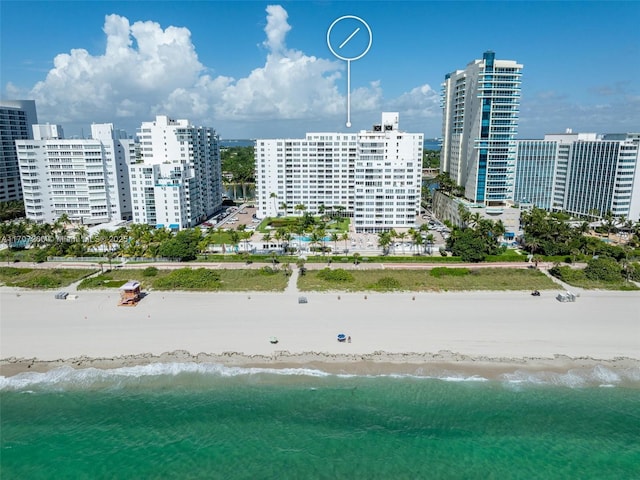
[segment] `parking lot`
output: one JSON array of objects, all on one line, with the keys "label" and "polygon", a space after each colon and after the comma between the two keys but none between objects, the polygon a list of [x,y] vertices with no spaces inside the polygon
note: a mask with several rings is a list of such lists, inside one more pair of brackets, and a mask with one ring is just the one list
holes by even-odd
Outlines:
[{"label": "parking lot", "polygon": [[254,230],[260,222],[254,218],[254,216],[256,209],[253,204],[244,204],[238,207],[228,207],[223,210],[217,215],[202,224],[202,227],[216,229],[220,228],[227,229],[237,230],[238,226],[245,225],[245,229],[249,231]]}]

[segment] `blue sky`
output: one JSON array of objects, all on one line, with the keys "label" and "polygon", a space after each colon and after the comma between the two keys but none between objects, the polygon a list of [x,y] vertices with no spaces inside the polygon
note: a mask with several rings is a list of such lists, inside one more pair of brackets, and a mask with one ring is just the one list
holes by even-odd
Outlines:
[{"label": "blue sky", "polygon": [[359,2],[301,1],[294,2],[212,1],[50,1],[40,2],[3,0],[0,4],[0,88],[3,99],[35,98],[40,121],[62,124],[68,136],[88,132],[91,122],[110,122],[133,133],[138,125],[160,113],[216,128],[223,138],[296,137],[307,131],[346,131],[346,62],[334,58],[326,43],[327,28],[338,16],[357,15],[369,24],[374,35],[370,52],[352,64],[352,131],[367,128],[379,120],[380,111],[400,111],[400,128],[432,137],[441,135],[440,85],[446,73],[463,67],[490,48],[498,57],[524,63],[519,138],[533,138],[571,128],[575,131],[612,132],[640,131],[640,2],[493,2],[363,1]]}]

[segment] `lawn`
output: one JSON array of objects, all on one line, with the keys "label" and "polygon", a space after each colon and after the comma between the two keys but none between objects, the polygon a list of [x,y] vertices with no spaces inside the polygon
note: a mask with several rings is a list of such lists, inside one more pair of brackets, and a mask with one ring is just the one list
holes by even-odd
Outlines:
[{"label": "lawn", "polygon": [[7,286],[16,287],[38,289],[52,289],[67,286],[97,271],[94,269],[36,269],[26,268],[0,267],[0,283]]},{"label": "lawn", "polygon": [[280,270],[274,270],[268,266],[260,269],[210,269],[200,268],[196,269],[184,268],[173,270],[159,270],[151,276],[145,276],[144,270],[123,270],[111,271],[84,281],[79,285],[78,289],[89,289],[118,288],[131,279],[140,281],[143,289],[169,290],[206,291],[284,291],[289,278]]},{"label": "lawn", "polygon": [[557,289],[558,285],[542,273],[532,269],[486,268],[472,269],[439,267],[429,270],[348,270],[346,275],[335,274],[328,275],[322,271],[309,271],[298,279],[298,288],[303,291],[453,291],[476,290],[536,290]]},{"label": "lawn", "polygon": [[567,266],[559,268],[558,277],[564,282],[572,286],[587,289],[618,290],[639,290],[639,288],[634,284],[623,279],[615,281],[607,281],[588,279],[583,269],[573,269]]},{"label": "lawn", "polygon": [[[257,231],[263,233],[263,234],[268,232],[273,234],[278,228],[286,228],[291,232],[295,232],[298,226],[302,221],[302,216],[290,216],[288,217],[267,217],[257,226]],[[348,232],[350,221],[350,219],[346,217],[331,219],[327,222],[325,227],[327,232],[334,231],[338,232],[339,234]],[[316,221],[321,217],[315,216]],[[272,227],[269,229],[266,227]]]}]

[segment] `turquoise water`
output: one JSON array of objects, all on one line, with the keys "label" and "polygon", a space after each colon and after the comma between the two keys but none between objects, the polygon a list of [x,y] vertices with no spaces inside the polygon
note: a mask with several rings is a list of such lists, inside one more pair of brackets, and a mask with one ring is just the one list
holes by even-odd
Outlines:
[{"label": "turquoise water", "polygon": [[[304,236],[294,235],[292,239],[304,242],[310,242],[312,238],[308,236]],[[327,237],[320,238],[320,241],[328,242],[332,241],[330,236],[325,236]]]},{"label": "turquoise water", "polygon": [[167,478],[326,479],[531,479],[535,478],[600,479],[640,479],[640,386],[636,372],[626,379],[599,369],[577,378],[575,374],[526,376],[518,373],[490,381],[475,377],[432,378],[409,376],[337,376],[311,370],[266,370],[226,368],[214,365],[170,364],[102,371],[63,369],[45,374],[24,374],[8,378],[0,377],[1,425],[1,479],[89,478],[94,479]]}]

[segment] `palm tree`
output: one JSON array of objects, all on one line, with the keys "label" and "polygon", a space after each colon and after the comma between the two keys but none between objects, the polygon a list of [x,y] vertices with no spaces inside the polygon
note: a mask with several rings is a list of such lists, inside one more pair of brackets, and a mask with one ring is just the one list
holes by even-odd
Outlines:
[{"label": "palm tree", "polygon": [[249,252],[249,241],[252,235],[253,234],[249,231],[244,231],[244,229],[241,233],[241,236],[244,241],[245,247],[244,251],[247,252]]},{"label": "palm tree", "polygon": [[611,211],[607,211],[602,217],[605,225],[604,225],[607,231],[607,238],[611,238],[610,237],[611,232],[615,229],[615,217],[614,217],[612,212]]},{"label": "palm tree", "polygon": [[391,242],[390,247],[392,244],[393,248],[393,252],[395,253],[395,243],[394,245],[395,240],[398,236],[398,233],[393,228],[388,231],[389,234],[391,239]]},{"label": "palm tree", "polygon": [[462,228],[466,228],[470,219],[471,215],[470,211],[468,210],[464,204],[460,203],[458,205],[458,211],[461,223]]},{"label": "palm tree", "polygon": [[416,247],[416,252],[419,256],[421,249],[421,245],[423,245],[424,241],[422,237],[421,232],[415,229],[412,233],[412,239],[413,243]]},{"label": "palm tree", "polygon": [[577,227],[576,227],[578,232],[582,235],[586,234],[590,229],[589,223],[585,221],[584,221]]},{"label": "palm tree", "polygon": [[525,246],[529,251],[533,255],[540,246],[540,243],[536,237],[529,239],[525,237]]},{"label": "palm tree", "polygon": [[311,232],[310,237],[310,243],[311,247],[320,243],[322,238],[320,235],[318,230],[316,229]]},{"label": "palm tree", "polygon": [[240,239],[240,232],[239,232],[235,230],[231,230],[229,233],[229,236],[235,252],[237,252]]},{"label": "palm tree", "polygon": [[435,238],[433,234],[430,233],[426,235],[425,240],[428,248],[428,252],[430,256],[432,252],[432,250],[431,250],[434,243]]},{"label": "palm tree", "polygon": [[277,197],[278,197],[276,193],[274,192],[273,191],[270,195],[270,198],[273,199],[273,206],[274,210],[276,213],[277,216],[278,214],[277,209],[276,204],[277,206],[276,200],[277,202]]},{"label": "palm tree", "polygon": [[339,237],[338,233],[334,232],[330,234],[330,237],[332,242],[334,242],[334,253],[337,252],[337,243],[339,239]]},{"label": "palm tree", "polygon": [[445,193],[452,193],[452,192],[456,185],[447,172],[443,172],[436,175],[435,179],[438,184],[437,189]]},{"label": "palm tree", "polygon": [[468,222],[470,227],[474,227],[478,225],[478,224],[482,218],[479,212],[475,212],[475,213],[469,215]]},{"label": "palm tree", "polygon": [[335,210],[339,219],[343,218],[344,215],[343,215],[346,210],[346,207],[341,205],[338,205],[334,207],[334,211]]},{"label": "palm tree", "polygon": [[405,252],[404,247],[405,249],[404,240],[407,238],[408,234],[407,232],[399,232],[401,233],[397,233],[396,236],[401,243],[402,249],[402,254],[404,255]]},{"label": "palm tree", "polygon": [[76,233],[75,237],[76,243],[74,246],[76,256],[82,256],[86,253],[87,249],[86,241],[88,240],[89,236],[89,232],[86,226],[82,225],[76,228]]},{"label": "palm tree", "polygon": [[280,205],[280,207],[283,211],[284,212],[284,216],[288,216],[287,215],[288,204],[284,202],[283,201]]},{"label": "palm tree", "polygon": [[302,204],[297,204],[296,206],[295,204],[294,210],[299,211],[301,216],[303,215],[305,210],[307,209],[306,205]]},{"label": "palm tree", "polygon": [[322,244],[322,254],[325,255],[326,251],[325,241],[326,236],[326,232],[324,228],[325,227],[318,227],[316,230]]},{"label": "palm tree", "polygon": [[112,243],[112,232],[105,229],[101,229],[94,235],[93,240],[96,246],[102,247],[102,253],[106,255],[106,252],[111,250]]},{"label": "palm tree", "polygon": [[348,245],[347,243],[349,239],[349,235],[348,232],[344,232],[341,236],[340,239],[344,241],[345,243],[345,253],[348,252]]},{"label": "palm tree", "polygon": [[392,242],[392,237],[389,231],[385,231],[387,232],[382,232],[378,233],[378,245],[382,248],[383,252],[383,255],[387,255],[389,252],[390,246]]},{"label": "palm tree", "polygon": [[292,233],[291,232],[288,228],[282,228],[281,231],[281,239],[283,242],[283,248],[285,253],[289,252],[290,250],[293,254],[293,249],[289,249],[289,245],[293,237]]}]

